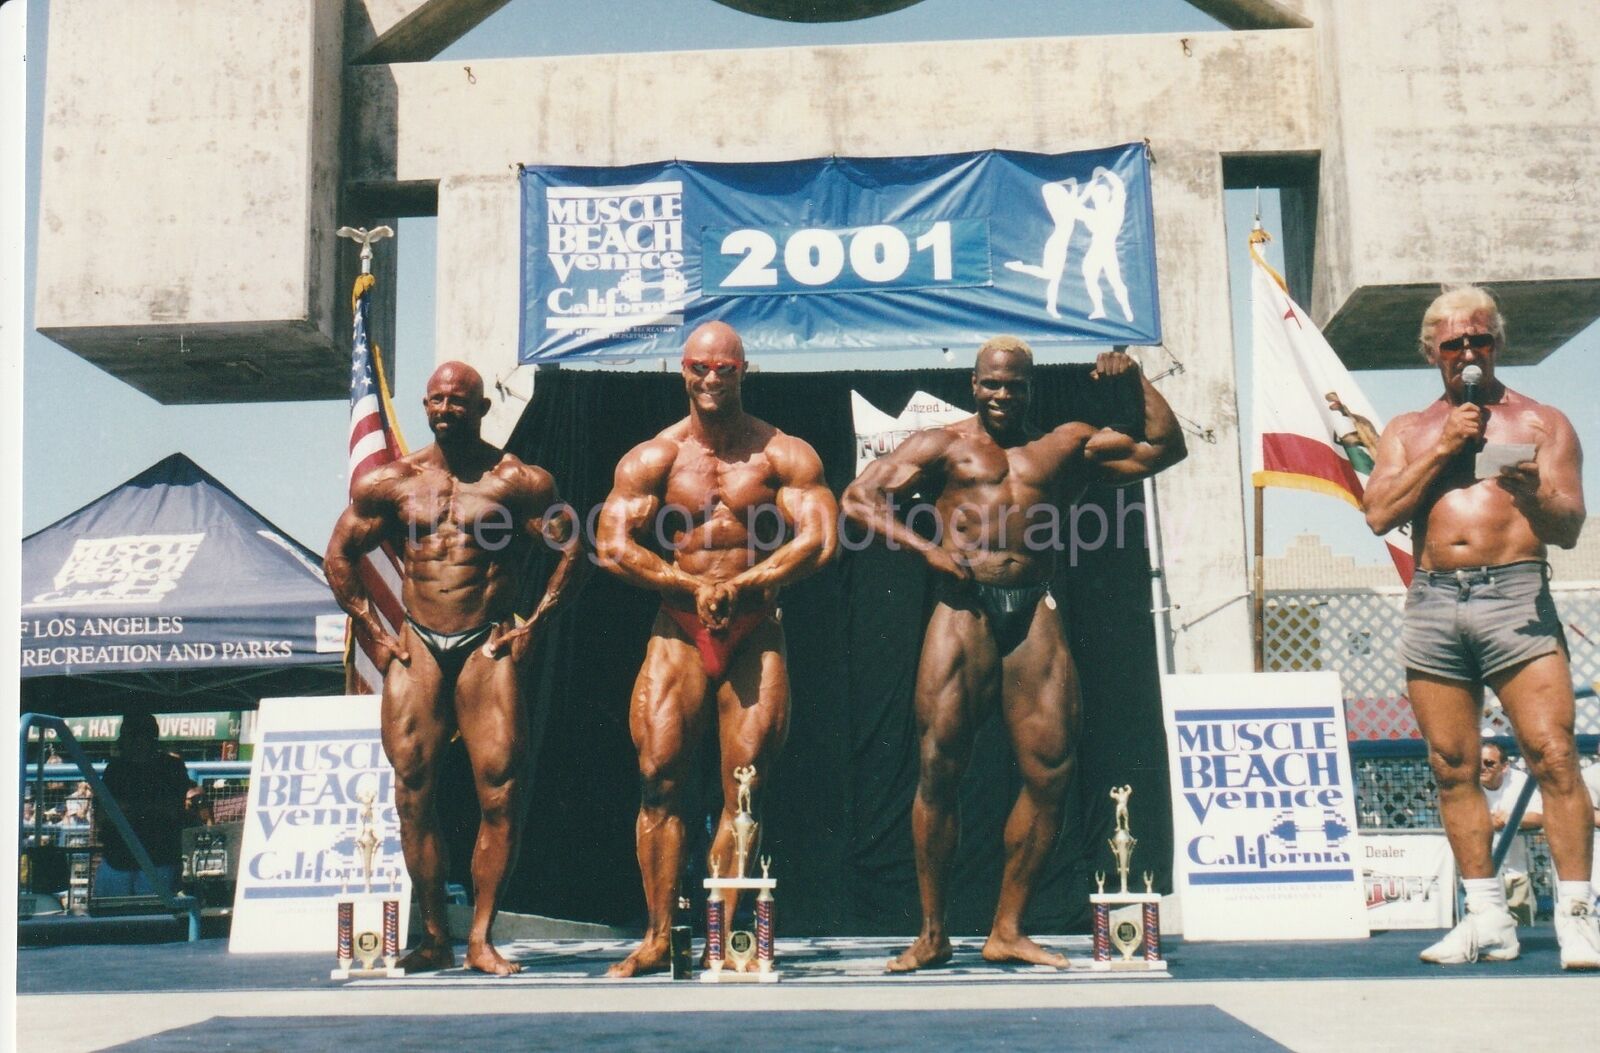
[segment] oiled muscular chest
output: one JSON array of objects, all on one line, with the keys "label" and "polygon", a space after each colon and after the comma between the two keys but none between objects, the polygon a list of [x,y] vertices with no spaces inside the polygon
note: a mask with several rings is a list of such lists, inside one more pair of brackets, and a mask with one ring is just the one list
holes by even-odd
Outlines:
[{"label": "oiled muscular chest", "polygon": [[491,473],[471,482],[460,481],[443,472],[427,472],[410,481],[397,503],[398,517],[410,544],[448,544],[457,542],[477,547],[503,545],[515,530],[514,513],[508,505],[509,487]]},{"label": "oiled muscular chest", "polygon": [[696,523],[721,514],[730,514],[743,518],[747,512],[773,502],[777,493],[777,480],[772,466],[765,455],[757,453],[739,461],[723,461],[703,451],[686,448],[679,455],[669,476],[665,500],[668,505],[689,510]]},{"label": "oiled muscular chest", "polygon": [[976,498],[1008,504],[1025,504],[1055,498],[1061,484],[1060,475],[1066,460],[1066,453],[1050,435],[1026,444],[1005,448],[991,441],[974,441],[962,443],[952,449],[946,458],[946,483],[944,491],[946,499],[956,496],[968,500]]}]

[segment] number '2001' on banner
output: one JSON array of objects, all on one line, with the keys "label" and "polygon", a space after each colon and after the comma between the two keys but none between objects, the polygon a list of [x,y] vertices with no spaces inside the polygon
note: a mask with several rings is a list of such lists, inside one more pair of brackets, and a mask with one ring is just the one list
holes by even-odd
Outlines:
[{"label": "number '2001' on banner", "polygon": [[1106,149],[1054,155],[994,151],[921,157],[816,159],[765,164],[708,164],[677,161],[617,168],[531,167],[523,169],[521,361],[551,361],[570,357],[676,355],[691,327],[718,319],[738,328],[750,353],[971,348],[999,332],[1015,334],[1040,347],[1078,343],[1155,343],[1161,340],[1148,163],[1142,143]]}]

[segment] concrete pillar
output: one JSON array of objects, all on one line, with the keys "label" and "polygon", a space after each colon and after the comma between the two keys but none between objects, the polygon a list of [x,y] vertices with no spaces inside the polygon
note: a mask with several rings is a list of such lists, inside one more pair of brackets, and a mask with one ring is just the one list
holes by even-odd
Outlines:
[{"label": "concrete pillar", "polygon": [[344,10],[343,0],[276,0],[270,3],[195,3],[190,0],[57,0],[49,6],[49,48],[41,168],[35,324],[47,335],[163,402],[218,402],[337,397],[347,388],[348,363],[333,318]]},{"label": "concrete pillar", "polygon": [[1312,315],[1348,366],[1368,368],[1416,363],[1415,337],[1423,310],[1444,282],[1487,282],[1499,296],[1509,322],[1508,363],[1536,362],[1600,316],[1600,261],[1592,235],[1600,221],[1600,137],[1595,134],[1600,86],[1600,55],[1590,46],[1600,3],[1542,4],[1507,0],[1317,1],[1311,13],[1316,26],[1323,147]]},{"label": "concrete pillar", "polygon": [[454,359],[472,364],[483,376],[493,406],[483,425],[486,440],[501,445],[510,434],[527,403],[496,389],[497,380],[523,396],[532,388],[529,382],[512,376],[518,371],[517,352],[520,323],[520,189],[517,171],[511,168],[495,174],[454,176],[442,180],[439,187],[436,289],[436,358],[441,362]]},{"label": "concrete pillar", "polygon": [[1230,302],[1221,159],[1213,149],[1191,144],[1161,150],[1152,169],[1162,320],[1167,353],[1159,349],[1142,349],[1138,358],[1149,376],[1168,368],[1173,358],[1183,364],[1183,372],[1159,382],[1160,389],[1176,411],[1206,434],[1186,433],[1188,459],[1155,480],[1168,589],[1174,608],[1170,613],[1173,669],[1179,673],[1249,671],[1252,667],[1250,606],[1244,597],[1248,583],[1240,453],[1240,432]]}]

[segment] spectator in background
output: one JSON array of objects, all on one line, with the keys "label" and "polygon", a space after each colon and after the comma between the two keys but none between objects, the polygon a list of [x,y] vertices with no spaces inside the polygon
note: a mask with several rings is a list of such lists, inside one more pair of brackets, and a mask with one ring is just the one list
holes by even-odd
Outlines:
[{"label": "spectator in background", "polygon": [[213,825],[214,817],[211,803],[203,787],[191,781],[186,792],[184,826],[188,827]]},{"label": "spectator in background", "polygon": [[[128,715],[122,722],[116,755],[106,764],[102,779],[154,864],[158,880],[165,883],[166,891],[176,891],[181,861],[181,829],[184,824],[185,796],[191,781],[179,756],[159,749],[159,728],[153,715],[141,713]],[[148,894],[156,892],[140,870],[132,851],[101,809],[96,836],[102,846],[102,858],[96,872],[94,893],[97,897]]]},{"label": "spectator in background", "polygon": [[62,822],[73,825],[86,825],[91,822],[93,807],[92,791],[87,781],[80,781],[62,804]]},{"label": "spectator in background", "polygon": [[[1511,767],[1506,752],[1498,743],[1487,741],[1481,747],[1479,782],[1487,799],[1496,845],[1528,778],[1524,773]],[[1500,873],[1510,911],[1520,925],[1532,925],[1534,918],[1535,903],[1530,875],[1531,869],[1528,847],[1525,838],[1519,834],[1513,841]],[[1542,803],[1536,788],[1519,825],[1518,830],[1542,829]]]}]

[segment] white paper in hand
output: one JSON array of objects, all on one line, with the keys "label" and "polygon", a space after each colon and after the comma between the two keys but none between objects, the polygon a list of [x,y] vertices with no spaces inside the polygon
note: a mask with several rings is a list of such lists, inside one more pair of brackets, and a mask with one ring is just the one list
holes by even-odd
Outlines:
[{"label": "white paper in hand", "polygon": [[1511,467],[1526,461],[1534,461],[1536,453],[1536,445],[1532,443],[1488,443],[1477,454],[1475,460],[1475,478],[1484,479],[1498,476],[1504,468]]}]

